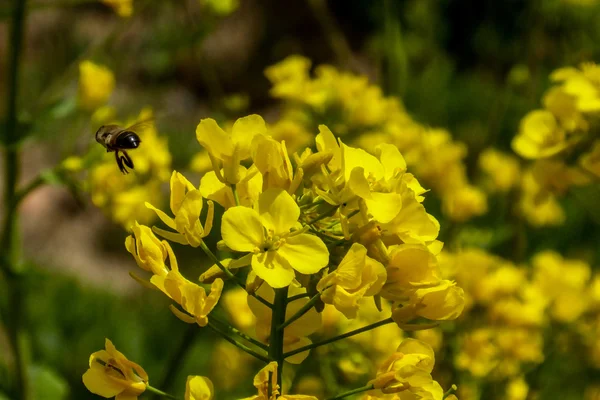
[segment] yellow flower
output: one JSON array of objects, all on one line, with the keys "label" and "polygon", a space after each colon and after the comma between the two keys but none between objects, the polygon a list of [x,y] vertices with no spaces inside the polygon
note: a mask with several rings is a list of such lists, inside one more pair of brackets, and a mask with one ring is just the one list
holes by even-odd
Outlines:
[{"label": "yellow flower", "polygon": [[329,260],[329,253],[325,245],[320,238],[306,233],[302,230],[289,231],[296,226],[300,213],[300,209],[291,196],[285,191],[281,189],[269,189],[260,195],[255,209],[239,206],[228,209],[223,215],[221,230],[223,239],[226,245],[234,251],[251,253],[251,265],[254,272],[272,287],[277,288],[288,286],[294,279],[295,275],[294,270],[304,274],[314,274],[326,266]]},{"label": "yellow flower", "polygon": [[485,194],[479,189],[470,185],[465,185],[456,188],[454,192],[446,194],[446,195],[443,199],[443,207],[445,214],[449,216],[453,221],[463,222],[475,216],[482,215],[487,212],[487,200]]},{"label": "yellow flower", "polygon": [[151,282],[158,287],[164,287],[163,291],[176,302],[180,304],[187,314],[182,312],[173,306],[170,307],[171,311],[182,321],[190,324],[197,323],[201,328],[208,324],[208,315],[214,308],[218,302],[223,289],[224,283],[222,279],[218,278],[211,285],[210,294],[206,295],[206,290],[202,287],[185,279],[177,270],[173,270],[164,277],[156,276],[151,277]]},{"label": "yellow flower", "polygon": [[[240,204],[239,205],[250,207],[254,205],[262,191],[263,185],[263,177],[254,165],[247,169],[241,165],[239,168],[240,181],[236,184],[236,188]],[[236,206],[235,198],[231,186],[221,182],[213,170],[204,174],[201,180],[199,189],[202,196],[217,203],[226,209]]]},{"label": "yellow flower", "polygon": [[417,398],[425,398],[435,400],[441,400],[443,396],[443,391],[441,387],[431,376],[435,361],[434,352],[428,344],[411,338],[404,340],[393,355],[388,358],[380,367],[377,372],[376,378],[368,382],[374,385],[375,389],[379,389],[384,393],[397,393],[405,391]]},{"label": "yellow flower", "polygon": [[[269,400],[277,398],[283,400],[318,400],[317,397],[304,395],[280,395],[280,389],[277,383],[278,374],[277,373],[277,362],[271,362],[257,373],[253,382],[258,391],[258,395],[252,396],[242,400]],[[271,393],[269,393],[269,386],[271,386]]]},{"label": "yellow flower", "polygon": [[184,400],[212,400],[214,396],[214,388],[212,382],[207,377],[199,376],[188,376],[186,383],[186,390]]},{"label": "yellow flower", "polygon": [[104,66],[96,64],[86,59],[79,64],[79,104],[86,110],[93,110],[105,104],[113,91],[115,86],[115,79],[111,70]]},{"label": "yellow flower", "polygon": [[566,137],[566,132],[559,126],[555,117],[550,111],[544,110],[534,110],[526,115],[521,122],[519,134],[512,140],[512,147],[514,151],[524,158],[533,159],[549,157],[558,153],[567,148],[570,144]]},{"label": "yellow flower", "polygon": [[139,267],[156,275],[163,276],[167,275],[169,270],[165,263],[167,256],[169,256],[171,265],[176,264],[176,260],[167,241],[161,241],[157,238],[149,227],[136,223],[132,226],[133,236],[128,236],[125,241],[126,248],[134,257]]},{"label": "yellow flower", "polygon": [[428,287],[412,290],[407,293],[409,297],[408,303],[402,307],[397,307],[392,314],[392,318],[400,325],[416,317],[423,317],[432,320],[452,320],[458,318],[464,309],[465,301],[463,289],[457,286],[455,282],[443,280],[437,285],[432,287]]},{"label": "yellow flower", "polygon": [[101,0],[101,1],[114,9],[117,14],[121,17],[130,17],[133,12],[133,0]]},{"label": "yellow flower", "polygon": [[322,291],[321,299],[324,303],[333,305],[349,319],[356,318],[360,301],[364,297],[376,295],[381,289],[386,279],[386,269],[381,263],[367,256],[367,249],[362,245],[358,243],[354,243],[348,251],[336,269],[322,278],[317,285],[317,290]]},{"label": "yellow flower", "polygon": [[487,148],[479,155],[479,166],[490,178],[492,191],[496,191],[505,192],[513,188],[519,182],[520,168],[518,160],[512,156],[491,148]]},{"label": "yellow flower", "polygon": [[389,262],[387,266],[387,279],[381,293],[382,297],[391,300],[401,300],[406,298],[408,290],[420,287],[429,287],[437,285],[441,280],[441,275],[436,257],[427,247],[421,244],[403,244],[389,247]]},{"label": "yellow flower", "polygon": [[154,210],[161,220],[169,227],[177,231],[177,233],[170,232],[155,227],[154,231],[160,235],[174,242],[182,244],[188,244],[194,247],[198,247],[204,238],[210,233],[214,212],[212,202],[208,202],[209,209],[204,228],[199,220],[202,209],[202,196],[199,190],[194,187],[183,175],[173,170],[170,182],[171,191],[170,202],[170,208],[176,218],[171,218],[167,214],[146,202],[146,207]]},{"label": "yellow flower", "polygon": [[253,138],[257,135],[266,135],[267,129],[263,118],[258,115],[251,115],[246,117],[238,119],[234,124],[229,134],[219,127],[215,120],[209,118],[201,120],[196,129],[196,137],[198,141],[208,152],[211,158],[213,169],[221,181],[228,184],[237,184],[241,179],[239,167],[241,161],[249,158],[251,154],[251,145]]},{"label": "yellow flower", "polygon": [[262,175],[264,181],[263,188],[280,188],[285,190],[292,194],[294,193],[299,182],[294,186],[291,185],[294,178],[294,172],[284,142],[279,142],[271,138],[263,136],[256,136],[252,143],[252,157],[254,164]]},{"label": "yellow flower", "polygon": [[129,360],[120,352],[115,347],[109,339],[105,340],[105,349],[94,353],[90,356],[89,363],[90,368],[83,374],[83,382],[87,389],[91,392],[105,398],[110,398],[114,397],[118,400],[135,400],[146,390],[148,383],[148,375],[141,366]]}]

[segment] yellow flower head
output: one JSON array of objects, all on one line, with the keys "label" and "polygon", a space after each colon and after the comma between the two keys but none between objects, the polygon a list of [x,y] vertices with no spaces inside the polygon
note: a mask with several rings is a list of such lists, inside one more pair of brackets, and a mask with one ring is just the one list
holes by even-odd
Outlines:
[{"label": "yellow flower head", "polygon": [[356,318],[360,303],[363,297],[376,295],[381,289],[386,279],[386,269],[381,263],[367,256],[367,249],[362,245],[358,243],[354,243],[342,260],[335,271],[328,274],[320,280],[317,286],[317,290],[323,291],[321,298],[324,303],[333,305],[349,319]]},{"label": "yellow flower head", "polygon": [[186,390],[184,400],[212,400],[214,396],[214,388],[212,382],[207,377],[199,376],[188,376],[186,383]]},{"label": "yellow flower head", "polygon": [[86,110],[93,110],[105,104],[113,91],[115,86],[115,79],[111,70],[104,66],[96,64],[88,60],[80,62],[79,69],[79,104]]},{"label": "yellow flower head", "polygon": [[569,146],[564,130],[560,127],[555,117],[550,111],[544,110],[536,110],[527,114],[521,122],[520,130],[517,136],[512,140],[512,147],[514,151],[524,158],[533,159],[548,157],[557,154]]},{"label": "yellow flower head", "polygon": [[89,391],[105,398],[110,398],[114,397],[118,400],[136,400],[140,394],[144,392],[148,384],[148,375],[141,366],[129,360],[120,352],[115,347],[109,339],[105,340],[105,349],[94,353],[90,356],[89,363],[90,368],[83,374],[83,383]]},{"label": "yellow flower head", "polygon": [[174,242],[182,244],[188,244],[194,247],[198,247],[204,238],[209,234],[211,229],[214,210],[212,202],[208,201],[209,209],[206,221],[203,227],[199,220],[202,209],[202,196],[199,190],[194,187],[183,175],[173,170],[170,182],[171,191],[170,208],[176,218],[171,218],[167,214],[146,202],[146,207],[154,210],[161,220],[169,227],[177,231],[177,233],[166,231],[159,228],[154,228],[155,231],[162,236]]},{"label": "yellow flower head", "polygon": [[198,141],[208,152],[211,158],[213,169],[221,181],[228,184],[237,184],[241,179],[239,167],[241,161],[249,158],[251,154],[251,145],[253,138],[257,135],[266,135],[267,129],[263,118],[258,115],[252,115],[238,119],[234,124],[230,133],[227,133],[219,127],[215,120],[209,118],[201,120],[196,129],[196,136]]},{"label": "yellow flower head", "polygon": [[481,153],[479,159],[479,166],[490,178],[491,183],[490,188],[493,191],[506,192],[519,183],[520,167],[517,159],[513,156],[501,152],[492,148],[488,148]]},{"label": "yellow flower head", "polygon": [[269,189],[261,194],[254,209],[239,206],[228,209],[223,215],[221,229],[222,237],[226,245],[234,251],[251,253],[251,264],[253,271],[273,288],[279,288],[287,286],[294,280],[295,276],[294,270],[304,274],[314,274],[326,266],[329,260],[329,253],[323,241],[316,236],[305,233],[301,230],[291,230],[296,227],[300,213],[300,209],[291,196],[285,191],[281,189]]},{"label": "yellow flower head", "polygon": [[409,291],[409,299],[407,304],[394,310],[391,317],[400,325],[417,317],[423,317],[432,320],[452,320],[458,318],[464,309],[465,302],[464,291],[453,281],[443,280],[435,286],[416,289]]},{"label": "yellow flower head", "polygon": [[423,342],[410,338],[404,340],[393,355],[388,358],[380,367],[377,372],[376,378],[370,381],[376,389],[380,389],[384,393],[397,393],[405,391],[411,394],[416,398],[426,398],[434,400],[441,400],[443,396],[443,391],[441,387],[431,376],[435,361],[434,353],[430,346]]},{"label": "yellow flower head", "polygon": [[[132,228],[133,235],[126,238],[125,244],[127,251],[133,255],[139,267],[156,275],[164,276],[170,271],[165,264],[167,256],[172,253],[170,246],[166,241],[161,241],[157,238],[149,227],[135,223]],[[175,257],[170,257],[171,264],[176,263]]]}]

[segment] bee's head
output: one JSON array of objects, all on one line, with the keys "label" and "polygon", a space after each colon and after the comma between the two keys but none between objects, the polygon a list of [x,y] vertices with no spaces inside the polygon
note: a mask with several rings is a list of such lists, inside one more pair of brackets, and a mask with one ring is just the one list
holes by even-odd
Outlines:
[{"label": "bee's head", "polygon": [[95,137],[97,142],[104,145],[105,143],[105,139],[108,133],[108,131],[106,128],[106,126],[102,125],[97,131]]}]

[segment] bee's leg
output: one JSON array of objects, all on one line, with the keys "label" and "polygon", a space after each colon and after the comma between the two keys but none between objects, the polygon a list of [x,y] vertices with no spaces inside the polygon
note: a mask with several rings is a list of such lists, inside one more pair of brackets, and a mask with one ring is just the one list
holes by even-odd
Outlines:
[{"label": "bee's leg", "polygon": [[127,152],[123,150],[122,153],[122,157],[121,157],[124,164],[131,169],[134,169],[134,165],[132,160]]},{"label": "bee's leg", "polygon": [[123,161],[121,157],[119,155],[119,150],[115,151],[115,155],[117,164],[120,170],[123,174],[127,174],[128,172],[124,165],[123,166]]}]

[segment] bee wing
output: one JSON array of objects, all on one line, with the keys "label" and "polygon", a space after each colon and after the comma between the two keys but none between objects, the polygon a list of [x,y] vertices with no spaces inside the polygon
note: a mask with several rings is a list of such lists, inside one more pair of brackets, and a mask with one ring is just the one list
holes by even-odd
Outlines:
[{"label": "bee wing", "polygon": [[155,118],[153,117],[151,118],[145,119],[137,122],[131,125],[124,129],[122,130],[127,131],[134,131],[139,130],[153,126],[155,123]]}]

